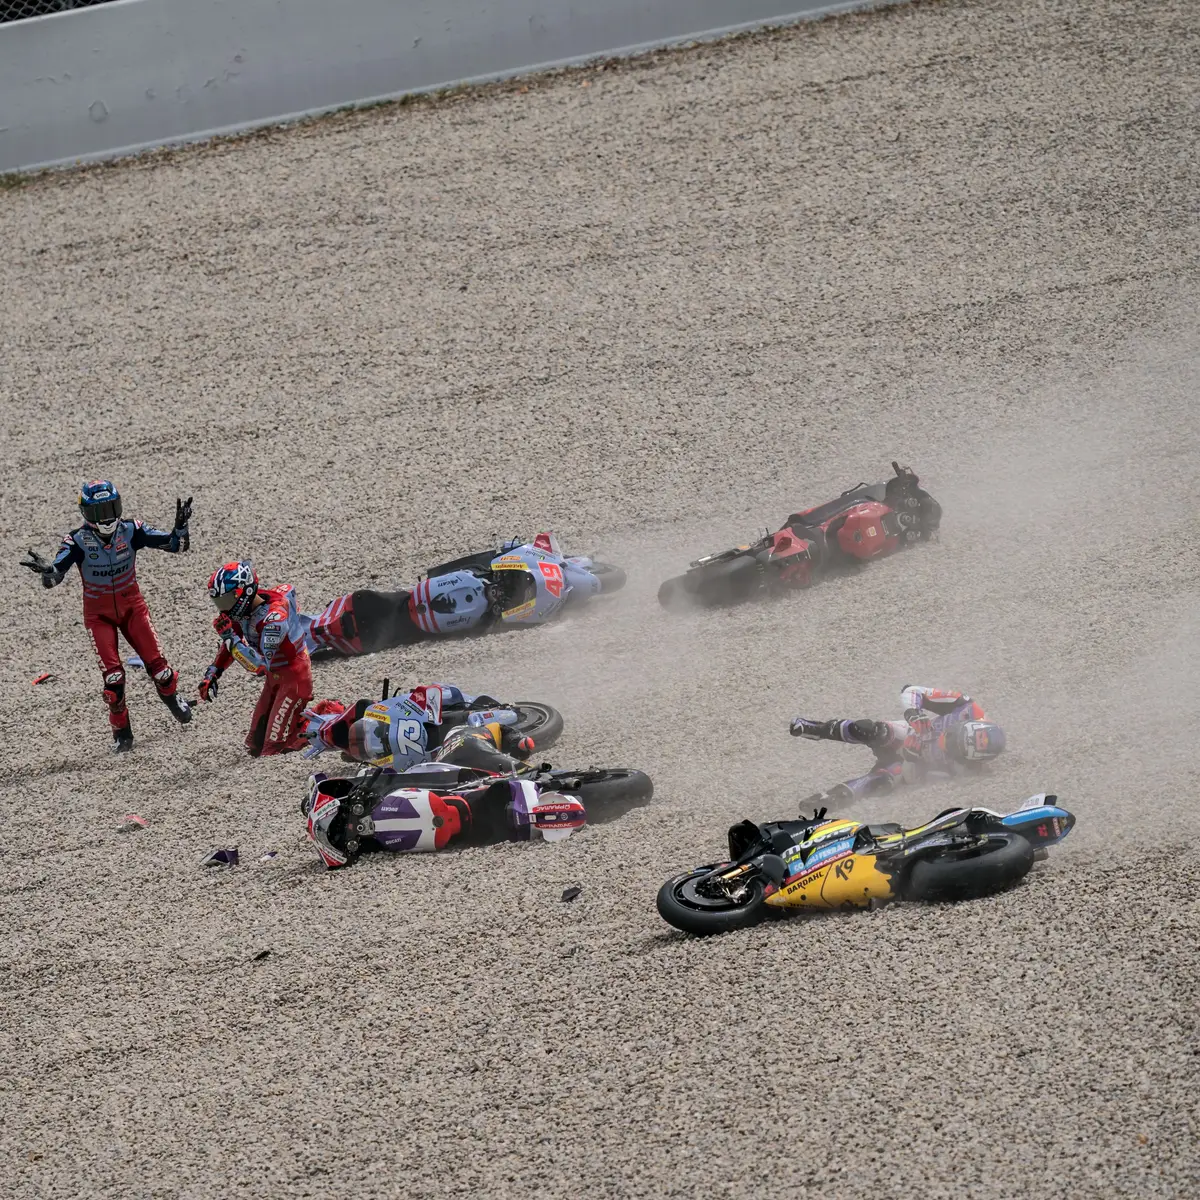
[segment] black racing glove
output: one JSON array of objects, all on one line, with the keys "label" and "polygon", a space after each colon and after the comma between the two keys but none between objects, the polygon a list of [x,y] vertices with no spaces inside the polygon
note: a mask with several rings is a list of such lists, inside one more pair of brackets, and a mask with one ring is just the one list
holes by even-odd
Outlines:
[{"label": "black racing glove", "polygon": [[177,498],[177,506],[173,532],[178,539],[180,551],[188,551],[190,544],[190,539],[188,526],[192,512],[192,496],[185,501]]},{"label": "black racing glove", "polygon": [[26,557],[19,560],[20,564],[40,575],[44,587],[52,587],[56,581],[56,574],[53,564],[45,559],[36,551],[30,548]]}]

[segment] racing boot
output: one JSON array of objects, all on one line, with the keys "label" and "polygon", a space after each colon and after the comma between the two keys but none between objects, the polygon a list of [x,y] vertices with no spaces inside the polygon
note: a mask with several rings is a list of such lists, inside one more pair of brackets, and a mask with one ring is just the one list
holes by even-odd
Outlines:
[{"label": "racing boot", "polygon": [[790,732],[793,737],[802,737],[812,740],[842,740],[840,733],[841,722],[837,720],[821,721],[798,716],[791,721]]},{"label": "racing boot", "polygon": [[188,724],[192,719],[193,714],[190,704],[177,694],[178,673],[165,666],[161,671],[152,676],[159,697],[168,708],[176,720],[181,724]]},{"label": "racing boot", "polygon": [[113,729],[114,749],[114,753],[124,753],[132,750],[134,742],[131,727],[128,723],[122,727]]}]

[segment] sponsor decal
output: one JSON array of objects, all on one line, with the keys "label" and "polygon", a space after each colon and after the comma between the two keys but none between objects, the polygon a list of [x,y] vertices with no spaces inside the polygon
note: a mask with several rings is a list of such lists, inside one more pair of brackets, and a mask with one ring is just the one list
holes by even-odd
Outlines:
[{"label": "sponsor decal", "polygon": [[515,619],[528,615],[534,611],[537,603],[536,599],[532,599],[516,607],[508,610],[503,611],[502,616],[507,619]]},{"label": "sponsor decal", "polygon": [[827,868],[823,867],[815,871],[811,871],[787,884],[783,891],[784,895],[791,896],[804,891],[818,880],[825,874]]},{"label": "sponsor decal", "polygon": [[560,598],[564,589],[563,573],[561,567],[554,563],[542,561],[537,564],[545,580],[545,585],[548,592],[556,598]]}]

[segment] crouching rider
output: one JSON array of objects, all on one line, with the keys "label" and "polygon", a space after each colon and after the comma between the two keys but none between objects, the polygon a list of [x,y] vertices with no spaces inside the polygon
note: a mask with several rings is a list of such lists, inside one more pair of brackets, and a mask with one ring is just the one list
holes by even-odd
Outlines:
[{"label": "crouching rider", "polygon": [[240,561],[225,564],[211,575],[207,589],[219,613],[212,625],[222,643],[212,664],[207,668],[198,688],[201,701],[215,701],[222,673],[234,662],[264,681],[245,743],[251,756],[271,756],[302,748],[306,743],[300,732],[305,710],[313,696],[311,665],[293,586],[262,587],[251,562]]}]

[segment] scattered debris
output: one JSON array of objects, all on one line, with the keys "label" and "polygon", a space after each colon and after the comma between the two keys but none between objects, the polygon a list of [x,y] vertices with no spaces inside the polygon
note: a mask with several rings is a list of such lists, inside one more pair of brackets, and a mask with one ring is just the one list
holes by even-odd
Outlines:
[{"label": "scattered debris", "polygon": [[205,867],[220,865],[236,866],[239,862],[239,855],[237,846],[232,848],[215,848],[211,850],[201,859],[200,866]]},{"label": "scattered debris", "polygon": [[33,686],[39,685],[57,678],[55,674],[50,672],[46,672],[35,677],[31,682]]},{"label": "scattered debris", "polygon": [[278,857],[278,851],[272,850],[268,850],[260,856],[258,860],[260,863],[272,861]]},{"label": "scattered debris", "polygon": [[563,902],[570,902],[577,898],[582,893],[583,887],[578,885],[573,885],[564,890],[561,898]]},{"label": "scattered debris", "polygon": [[265,960],[272,952],[270,948],[262,950],[253,956],[253,961],[257,962]]},{"label": "scattered debris", "polygon": [[144,661],[138,654],[133,654],[126,660],[128,666],[135,668],[144,668]]},{"label": "scattered debris", "polygon": [[119,832],[132,832],[137,830],[146,828],[149,822],[138,814],[128,813],[123,815],[117,828]]}]

